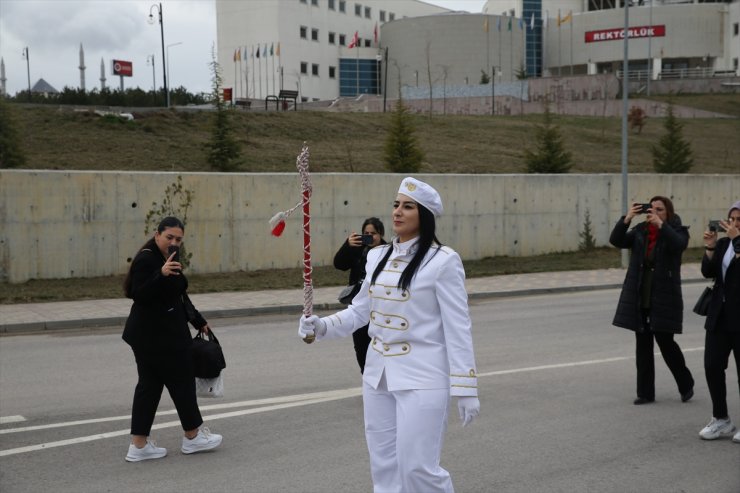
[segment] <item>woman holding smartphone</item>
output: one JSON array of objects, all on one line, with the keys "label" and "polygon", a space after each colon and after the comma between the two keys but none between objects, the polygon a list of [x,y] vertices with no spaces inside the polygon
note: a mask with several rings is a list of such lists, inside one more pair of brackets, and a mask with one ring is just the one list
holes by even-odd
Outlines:
[{"label": "woman holding smartphone", "polygon": [[727,221],[720,221],[719,226],[727,235],[718,239],[718,231],[706,230],[703,235],[705,251],[702,261],[701,271],[705,278],[714,278],[714,284],[710,304],[705,323],[706,334],[705,339],[704,363],[706,378],[712,402],[712,420],[698,433],[702,439],[712,440],[733,435],[732,441],[740,443],[740,433],[730,419],[727,402],[727,392],[725,376],[730,354],[734,353],[735,364],[740,387],[740,201],[736,201],[730,208]]},{"label": "woman holding smartphone", "polygon": [[315,334],[317,341],[342,337],[369,323],[370,344],[363,376],[363,396],[365,431],[370,458],[372,480],[375,492],[453,492],[451,475],[439,464],[448,418],[450,396],[456,397],[460,419],[465,427],[478,415],[480,407],[464,271],[460,256],[452,249],[439,243],[436,237],[436,218],[444,211],[438,191],[425,183],[407,176],[402,182],[393,205],[393,243],[370,250],[367,257],[367,276],[353,302],[347,309],[326,317],[304,316],[299,321],[299,335],[304,339]]},{"label": "woman holding smartphone", "polygon": [[136,362],[138,377],[133,399],[131,429],[132,438],[125,461],[135,462],[166,457],[167,449],[158,446],[149,436],[163,389],[167,388],[175,406],[184,432],[181,451],[187,454],[213,449],[221,444],[222,435],[213,434],[205,427],[198,407],[190,348],[192,340],[188,322],[201,332],[208,333],[208,323],[193,306],[187,295],[188,282],[176,257],[184,236],[184,224],[176,217],[166,217],[160,222],[154,235],[138,252],[132,262],[124,284],[125,295],[134,300],[122,337],[132,348]]},{"label": "woman holding smartphone", "polygon": [[[662,355],[676,382],[682,403],[688,401],[693,395],[694,380],[686,364],[682,352],[673,335],[682,333],[683,305],[681,286],[681,258],[689,239],[688,228],[682,225],[670,199],[663,196],[656,196],[650,199],[649,206],[634,204],[627,213],[618,220],[611,233],[610,242],[614,247],[631,250],[630,261],[618,303],[613,325],[634,331],[636,339],[637,396],[633,404],[638,405],[655,402],[654,342],[658,343]],[[633,218],[646,212],[644,220],[629,230]]]},{"label": "woman holding smartphone", "polygon": [[[384,239],[384,224],[376,217],[370,217],[364,221],[361,230],[362,234],[358,234],[353,231],[337,252],[333,261],[335,268],[343,271],[350,270],[348,285],[354,285],[363,281],[365,277],[365,265],[368,251],[376,246],[387,243]],[[368,326],[364,325],[352,333],[357,362],[362,373],[364,369],[367,351],[370,341],[368,334]]]}]

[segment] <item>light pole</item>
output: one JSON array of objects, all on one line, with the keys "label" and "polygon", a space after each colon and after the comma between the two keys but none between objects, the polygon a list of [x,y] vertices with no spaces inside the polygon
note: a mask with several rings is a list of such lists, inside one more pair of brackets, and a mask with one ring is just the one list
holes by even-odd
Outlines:
[{"label": "light pole", "polygon": [[27,63],[28,88],[28,97],[29,103],[31,100],[31,91],[30,70],[30,64],[29,51],[28,47],[25,47],[23,52],[23,56]]},{"label": "light pole", "polygon": [[153,78],[153,95],[156,95],[156,87],[155,66],[155,55],[153,54],[147,56],[147,65],[151,64],[152,68]]},{"label": "light pole", "polygon": [[[166,56],[167,54],[166,63],[166,68],[167,76],[170,80],[171,81],[169,69],[169,49],[170,47],[180,45],[184,43],[182,42],[178,42],[176,43],[170,44],[166,46]],[[170,92],[168,89],[167,92],[166,97],[167,95],[166,102],[168,108],[170,105]]]},{"label": "light pole", "polygon": [[165,60],[165,49],[163,27],[163,14],[162,7],[161,3],[158,5],[155,4],[150,7],[150,12],[148,21],[150,24],[154,24],[154,18],[152,13],[153,9],[157,9],[158,13],[158,19],[160,26],[161,39],[162,53],[164,91],[165,101],[167,107],[168,105],[168,93],[167,78]]}]

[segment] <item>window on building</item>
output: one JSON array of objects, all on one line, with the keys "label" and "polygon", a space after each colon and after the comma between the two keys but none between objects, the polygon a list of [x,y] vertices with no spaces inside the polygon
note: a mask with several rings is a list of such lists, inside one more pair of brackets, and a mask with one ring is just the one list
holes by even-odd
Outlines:
[{"label": "window on building", "polygon": [[733,61],[733,67],[735,71],[737,71],[739,66],[738,62],[738,58],[734,58]]},{"label": "window on building", "polygon": [[386,20],[386,13],[384,10],[380,10],[379,13],[379,17],[381,22],[385,22]]},{"label": "window on building", "polygon": [[367,5],[364,10],[365,19],[366,18],[371,18],[371,7],[367,7]]},{"label": "window on building", "polygon": [[336,77],[336,67],[334,66],[329,66],[328,68],[329,78],[331,79],[335,79]]},{"label": "window on building", "polygon": [[371,47],[371,40],[369,39],[365,39],[364,42],[364,46],[367,47]]},{"label": "window on building", "polygon": [[359,4],[355,3],[355,15],[359,17],[363,16],[362,15],[362,8],[361,4]]},{"label": "window on building", "polygon": [[308,63],[306,62],[300,62],[300,73],[305,75],[306,74],[308,73]]},{"label": "window on building", "polygon": [[734,36],[738,36],[740,31],[740,23],[734,23],[733,26],[733,34]]},{"label": "window on building", "polygon": [[389,21],[393,21],[395,18],[395,14],[391,12],[390,14],[389,12]]},{"label": "window on building", "polygon": [[319,39],[319,29],[313,28],[312,31],[311,39],[314,41],[318,41]]},{"label": "window on building", "polygon": [[335,1],[336,0],[328,0],[328,9],[331,10],[336,10]]},{"label": "window on building", "polygon": [[344,0],[339,0],[339,11],[343,13],[346,13],[346,1]]},{"label": "window on building", "polygon": [[300,26],[300,38],[303,39],[307,39],[307,27],[305,26]]},{"label": "window on building", "polygon": [[312,75],[315,76],[319,76],[319,64],[312,64]]},{"label": "window on building", "polygon": [[318,8],[318,0],[311,0],[311,5],[313,6],[317,6]]},{"label": "window on building", "polygon": [[328,35],[328,40],[329,44],[336,44],[336,33],[332,32],[329,32]]},{"label": "window on building", "polygon": [[340,34],[339,37],[339,45],[342,46],[346,46],[346,35],[342,34]]}]

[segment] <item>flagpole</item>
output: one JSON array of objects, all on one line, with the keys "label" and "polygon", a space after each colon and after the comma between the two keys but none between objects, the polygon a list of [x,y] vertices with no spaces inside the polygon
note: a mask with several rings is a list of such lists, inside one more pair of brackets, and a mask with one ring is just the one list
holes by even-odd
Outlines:
[{"label": "flagpole", "polygon": [[239,53],[239,73],[240,75],[239,80],[239,84],[242,96],[243,98],[244,96],[244,88],[243,81],[241,77],[242,72],[243,74],[242,64],[241,53]]},{"label": "flagpole", "polygon": [[560,78],[561,74],[562,67],[561,46],[561,12],[559,8],[558,10],[558,75]]},{"label": "flagpole", "polygon": [[257,52],[256,56],[258,60],[258,67],[259,75],[258,73],[259,89],[259,99],[262,99],[262,93],[261,72],[261,61],[259,52],[261,48],[259,44],[257,46]]},{"label": "flagpole", "polygon": [[509,18],[508,27],[509,27],[510,37],[510,68],[512,76],[512,80],[514,80],[513,78],[515,71],[514,73],[513,64],[513,27],[511,24],[511,18]]},{"label": "flagpole", "polygon": [[489,20],[487,15],[485,23],[486,37],[486,44],[487,62],[486,66],[489,67],[491,66],[490,59],[490,43],[489,24]]},{"label": "flagpole", "polygon": [[276,95],[275,88],[275,74],[274,53],[271,46],[272,69],[273,83],[272,85],[273,89],[273,94]]},{"label": "flagpole", "polygon": [[245,51],[244,58],[246,63],[245,80],[246,93],[245,96],[246,99],[249,99],[249,60],[248,49],[246,45],[245,46]]},{"label": "flagpole", "polygon": [[239,86],[238,85],[239,78],[237,76],[237,62],[236,57],[237,53],[235,52],[233,57],[234,61],[234,69],[235,75],[233,88],[234,96],[238,98],[237,90]]},{"label": "flagpole", "polygon": [[359,42],[357,42],[355,47],[356,49],[356,96],[360,96],[359,85]]},{"label": "flagpole", "polygon": [[252,51],[251,55],[252,61],[252,93],[254,98],[256,99],[257,94],[255,80],[255,73],[254,66],[255,62],[254,55],[254,46],[252,46]]},{"label": "flagpole", "polygon": [[501,22],[500,15],[497,22],[498,38],[498,65],[501,70],[502,63],[501,65],[502,60],[501,39],[501,27],[500,20]]},{"label": "flagpole", "polygon": [[545,41],[547,37],[547,33],[549,32],[549,11],[545,10],[545,18],[543,19],[542,42],[542,51],[541,64],[542,76],[544,77],[545,74],[544,71],[546,64],[546,52]]},{"label": "flagpole", "polygon": [[573,23],[572,12],[571,10],[569,14],[570,36],[570,74],[572,77],[573,73]]},{"label": "flagpole", "polygon": [[269,87],[269,78],[268,80],[269,72],[269,68],[267,58],[267,53],[266,46],[265,44],[265,49],[263,52],[263,57],[265,60],[265,88],[266,96],[269,95],[270,88]]}]

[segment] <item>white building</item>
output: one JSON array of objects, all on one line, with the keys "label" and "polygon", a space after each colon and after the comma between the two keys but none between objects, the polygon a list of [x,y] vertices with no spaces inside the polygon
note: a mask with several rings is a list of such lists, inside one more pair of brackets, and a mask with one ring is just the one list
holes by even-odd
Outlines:
[{"label": "white building", "polygon": [[[304,101],[333,99],[343,93],[340,83],[344,84],[347,94],[378,93],[379,76],[377,56],[380,52],[380,31],[384,23],[403,18],[440,13],[448,10],[413,0],[216,0],[218,60],[222,68],[225,87],[233,87],[233,97],[263,99],[268,95],[277,95],[281,88],[299,91],[299,98]],[[356,32],[358,48],[349,49]]]},{"label": "white building", "polygon": [[[624,18],[623,0],[488,0],[481,13],[474,14],[451,11],[413,0],[217,0],[218,59],[224,71],[225,87],[234,87],[234,97],[263,99],[268,95],[277,95],[281,88],[298,91],[301,101],[327,100],[342,96],[381,93],[387,83],[389,96],[397,94],[397,86],[432,86],[477,84],[482,76],[496,72],[496,83],[513,81],[524,72],[530,77],[608,73],[622,70]],[[740,0],[632,0],[629,12],[629,69],[631,78],[652,79],[740,75]],[[388,49],[387,78],[382,62]],[[356,32],[359,48],[349,48]]]}]

